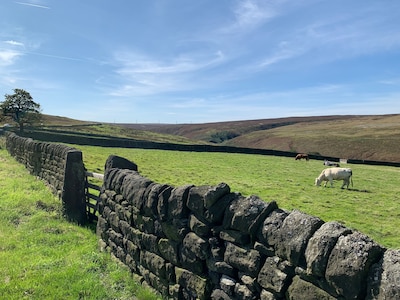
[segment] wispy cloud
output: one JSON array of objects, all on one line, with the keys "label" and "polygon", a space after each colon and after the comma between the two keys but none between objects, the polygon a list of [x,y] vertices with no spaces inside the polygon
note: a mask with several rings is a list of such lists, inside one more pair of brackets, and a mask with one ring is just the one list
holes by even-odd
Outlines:
[{"label": "wispy cloud", "polygon": [[183,55],[170,59],[160,59],[134,53],[129,53],[125,52],[116,54],[115,59],[115,73],[118,77],[118,81],[121,82],[120,87],[112,91],[113,96],[143,95],[156,94],[158,93],[182,90],[187,90],[196,85],[194,78],[199,75],[198,72],[215,66],[223,62],[224,56],[222,52],[218,52],[208,55],[197,56]]},{"label": "wispy cloud", "polygon": [[24,45],[23,43],[15,41],[16,40],[6,40],[8,41],[4,41],[4,43],[12,46],[19,46],[23,47]]},{"label": "wispy cloud", "polygon": [[3,66],[7,66],[13,64],[17,58],[23,55],[22,53],[17,51],[11,50],[1,50],[0,48],[0,65]]},{"label": "wispy cloud", "polygon": [[256,28],[263,24],[277,15],[278,15],[278,11],[272,1],[254,0],[240,0],[236,1],[235,5],[232,10],[234,18],[231,24],[221,28],[220,32],[225,34],[238,33],[243,33]]},{"label": "wispy cloud", "polygon": [[267,1],[267,5],[261,1],[249,0],[239,1],[234,11],[236,18],[235,27],[244,28],[251,28],[258,25],[275,16],[277,13],[274,9],[270,4],[270,1]]},{"label": "wispy cloud", "polygon": [[35,52],[27,52],[27,54],[35,55],[45,57],[59,59],[63,60],[80,61],[84,61],[84,59],[73,57],[62,56],[58,55],[50,54]]},{"label": "wispy cloud", "polygon": [[50,9],[50,7],[48,6],[38,4],[27,2],[14,2],[21,5],[22,5],[34,7],[44,9]]}]

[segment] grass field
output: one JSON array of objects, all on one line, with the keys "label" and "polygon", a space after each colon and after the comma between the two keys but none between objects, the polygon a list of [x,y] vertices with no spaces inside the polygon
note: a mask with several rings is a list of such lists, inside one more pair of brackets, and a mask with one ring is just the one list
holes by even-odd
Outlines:
[{"label": "grass field", "polygon": [[[321,161],[296,161],[292,158],[238,154],[185,152],[75,146],[82,150],[86,167],[89,171],[102,172],[107,157],[111,154],[122,156],[137,163],[141,174],[156,182],[179,186],[188,184],[201,185],[214,185],[224,181],[230,186],[232,191],[239,192],[246,196],[254,194],[266,201],[276,200],[280,208],[288,210],[297,209],[320,218],[325,221],[336,220],[351,228],[361,231],[382,245],[391,248],[400,248],[400,214],[398,208],[400,189],[398,182],[400,169],[392,167],[359,165],[346,165],[354,170],[354,186],[349,190],[341,190],[338,181],[333,188],[314,187],[314,180],[324,167]],[[50,192],[41,181],[30,175],[26,169],[7,154],[3,144],[0,148],[0,187],[2,192],[0,196],[0,299],[132,299],[134,294],[138,299],[157,299],[155,295],[139,286],[131,277],[128,271],[114,262],[107,253],[100,253],[97,248],[97,240],[93,228],[79,227],[64,220],[60,214],[60,202]]]},{"label": "grass field", "polygon": [[0,299],[14,300],[29,299],[133,299],[158,299],[153,293],[143,288],[133,280],[129,271],[113,261],[108,253],[100,253],[97,246],[97,239],[93,228],[80,227],[67,221],[61,217],[60,211],[61,207],[59,199],[53,196],[43,182],[30,175],[23,165],[16,162],[2,146],[0,150],[0,266]]},{"label": "grass field", "polygon": [[190,184],[199,185],[214,185],[224,181],[230,186],[232,191],[241,193],[246,196],[254,194],[268,202],[274,200],[278,203],[279,207],[288,210],[297,209],[326,221],[336,220],[348,227],[363,232],[380,244],[389,248],[400,248],[400,213],[398,207],[400,200],[400,187],[397,182],[400,175],[400,169],[393,167],[361,165],[341,165],[353,168],[353,180],[354,186],[347,190],[340,189],[341,182],[336,182],[334,188],[314,187],[314,180],[320,173],[324,167],[321,161],[296,161],[292,158],[255,155],[215,153],[203,153],[151,150],[114,148],[106,148],[86,146],[74,146],[83,151],[84,161],[88,171],[103,172],[104,163],[108,156],[112,154],[122,156],[136,163],[141,174],[158,183],[165,183],[175,186]]}]

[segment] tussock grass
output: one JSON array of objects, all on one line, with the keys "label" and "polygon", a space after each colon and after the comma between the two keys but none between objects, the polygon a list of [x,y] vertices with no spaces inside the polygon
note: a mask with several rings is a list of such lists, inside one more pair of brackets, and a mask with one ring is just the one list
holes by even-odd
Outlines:
[{"label": "tussock grass", "polygon": [[112,154],[122,156],[136,163],[141,174],[158,183],[165,183],[177,186],[189,184],[200,185],[214,185],[224,181],[230,186],[232,191],[239,192],[246,196],[254,194],[266,201],[276,201],[280,208],[289,210],[296,209],[320,218],[326,222],[333,220],[339,221],[348,227],[363,232],[382,245],[391,248],[400,248],[400,214],[397,209],[400,198],[400,187],[397,182],[400,175],[400,168],[381,166],[355,165],[341,165],[353,168],[353,180],[354,186],[347,190],[340,189],[341,182],[335,182],[334,187],[314,187],[314,180],[324,168],[322,161],[295,161],[294,158],[239,154],[185,152],[135,149],[107,148],[84,146],[75,146],[83,151],[83,155],[86,167],[92,171],[101,172],[108,156]]},{"label": "tussock grass", "polygon": [[30,175],[23,165],[18,163],[1,146],[0,153],[0,223],[0,299],[135,299],[158,299],[151,291],[143,288],[133,280],[129,271],[111,259],[110,254],[98,252],[97,239],[93,229],[79,226],[66,221],[60,214],[61,206],[59,200],[53,196],[43,182]]}]

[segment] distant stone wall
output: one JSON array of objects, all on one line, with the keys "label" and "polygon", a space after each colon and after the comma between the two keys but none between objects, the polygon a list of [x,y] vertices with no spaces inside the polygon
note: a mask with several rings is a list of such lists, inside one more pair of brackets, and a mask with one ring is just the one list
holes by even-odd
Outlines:
[{"label": "distant stone wall", "polygon": [[[268,155],[288,157],[295,157],[297,153],[290,151],[284,151],[268,149],[263,149],[239,147],[220,145],[202,145],[180,144],[156,142],[127,138],[113,137],[101,135],[48,129],[32,129],[25,130],[22,136],[32,138],[36,140],[64,143],[68,143],[78,145],[88,145],[106,147],[115,147],[132,148],[151,149],[181,151],[204,152],[213,152],[236,153],[249,154]],[[388,166],[400,167],[400,162],[377,161],[346,158],[347,162],[353,164],[383,165]],[[339,161],[341,158],[309,154],[309,159]]]},{"label": "distant stone wall", "polygon": [[122,163],[123,159],[118,157],[118,168],[113,162],[117,157],[110,157],[106,163],[105,178],[101,193],[100,214],[97,226],[100,247],[109,251],[143,280],[164,295],[174,299],[368,299],[396,299],[400,293],[400,251],[385,249],[363,234],[345,227],[337,222],[326,222],[296,210],[288,211],[279,208],[275,202],[266,202],[255,196],[246,197],[232,192],[227,184],[223,183],[213,186],[197,186],[189,185],[178,187],[156,183],[140,175],[130,162]]},{"label": "distant stone wall", "polygon": [[62,201],[64,213],[67,218],[80,224],[86,223],[87,218],[86,214],[85,191],[85,170],[82,158],[82,152],[78,150],[65,145],[48,143],[35,141],[29,138],[24,138],[10,132],[6,132],[6,147],[9,153],[18,161],[24,164],[31,174],[37,176],[47,182],[54,194],[58,195]]}]

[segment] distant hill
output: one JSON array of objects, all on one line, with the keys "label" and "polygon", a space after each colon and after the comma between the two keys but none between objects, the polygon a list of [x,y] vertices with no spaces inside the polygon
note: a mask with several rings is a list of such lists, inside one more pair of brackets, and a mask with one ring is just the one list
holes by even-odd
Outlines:
[{"label": "distant hill", "polygon": [[400,114],[392,114],[390,115],[375,115],[363,116],[359,115],[298,117],[253,120],[195,124],[118,124],[122,127],[185,137],[192,140],[198,140],[232,146],[300,152],[334,157],[358,159],[387,161],[400,162]]},{"label": "distant hill", "polygon": [[145,140],[176,143],[213,144],[252,148],[291,151],[297,153],[301,152],[331,157],[385,161],[400,162],[400,114],[393,114],[389,115],[348,115],[280,118],[193,124],[108,124],[76,120],[64,117],[44,115],[43,122],[44,127],[60,129],[83,133],[83,132]]},{"label": "distant hill", "polygon": [[77,120],[66,117],[42,114],[42,121],[43,125],[51,127],[54,126],[69,126],[86,125],[101,124],[98,122],[94,122]]}]

